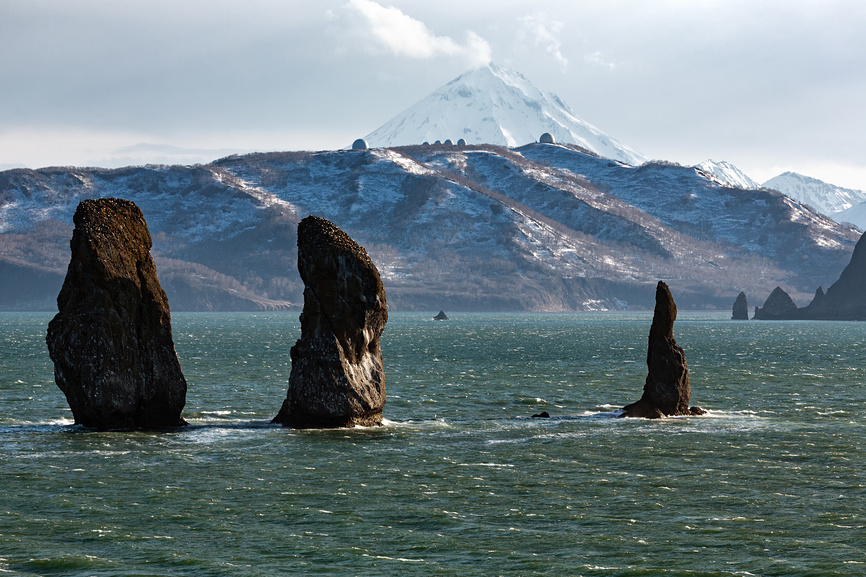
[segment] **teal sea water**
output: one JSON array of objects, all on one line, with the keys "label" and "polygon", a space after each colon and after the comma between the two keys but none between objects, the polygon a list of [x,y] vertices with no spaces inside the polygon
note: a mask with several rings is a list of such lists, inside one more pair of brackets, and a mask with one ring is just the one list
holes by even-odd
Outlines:
[{"label": "teal sea water", "polygon": [[[174,339],[189,386],[185,416],[191,426],[176,432],[93,432],[72,426],[69,408],[55,383],[44,340],[49,314],[0,313],[0,575],[127,576],[411,575],[584,575],[588,576],[865,575],[866,566],[866,323],[794,322],[734,322],[719,314],[681,313],[674,330],[691,366],[692,402],[709,410],[708,415],[652,421],[613,419],[617,408],[640,397],[651,314],[456,314],[449,322],[432,322],[427,314],[392,314],[382,339],[388,380],[387,426],[352,430],[290,430],[268,425],[284,398],[290,366],[288,350],[300,332],[297,314],[173,314]],[[545,409],[551,419],[528,418]]]}]

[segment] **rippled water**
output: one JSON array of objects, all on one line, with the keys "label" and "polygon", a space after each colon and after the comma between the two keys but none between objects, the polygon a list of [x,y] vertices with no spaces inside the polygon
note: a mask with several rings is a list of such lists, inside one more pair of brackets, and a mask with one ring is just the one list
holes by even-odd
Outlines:
[{"label": "rippled water", "polygon": [[[864,447],[866,323],[792,322],[731,322],[722,315],[681,313],[674,330],[691,366],[692,402],[709,410],[708,416],[651,421],[614,419],[615,409],[641,396],[649,314],[466,314],[442,324],[428,320],[432,315],[392,314],[383,339],[388,391],[385,427],[334,431],[294,431],[268,425],[283,400],[290,366],[288,348],[300,334],[296,314],[174,314],[175,343],[189,384],[185,430],[170,433],[90,432],[71,425],[71,413],[55,384],[44,341],[49,315],[0,312],[0,574],[85,576],[362,575],[866,575],[866,451]],[[545,409],[552,419],[528,418]]]}]

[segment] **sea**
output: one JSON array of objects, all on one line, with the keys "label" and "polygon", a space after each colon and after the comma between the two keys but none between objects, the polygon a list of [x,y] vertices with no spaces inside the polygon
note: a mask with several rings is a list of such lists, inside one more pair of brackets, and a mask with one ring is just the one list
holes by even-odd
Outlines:
[{"label": "sea", "polygon": [[382,338],[387,388],[384,426],[338,430],[293,430],[270,424],[285,397],[290,365],[289,348],[301,334],[297,313],[174,313],[173,338],[188,384],[184,429],[164,432],[99,432],[74,426],[66,400],[56,385],[44,338],[51,313],[0,312],[0,575],[102,576],[451,575],[464,576],[773,576],[866,575],[866,322],[730,321],[728,313],[681,312],[673,330],[690,366],[692,404],[708,410],[706,415],[653,420],[617,418],[619,408],[641,396],[651,313],[452,314],[449,321],[433,322],[433,313],[392,313]]}]

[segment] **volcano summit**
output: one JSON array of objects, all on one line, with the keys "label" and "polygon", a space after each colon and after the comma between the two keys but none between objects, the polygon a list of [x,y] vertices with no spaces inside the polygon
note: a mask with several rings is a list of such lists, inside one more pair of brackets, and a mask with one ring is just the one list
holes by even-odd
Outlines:
[{"label": "volcano summit", "polygon": [[464,139],[468,144],[489,144],[512,147],[536,142],[543,133],[550,133],[557,142],[577,145],[600,156],[636,166],[648,160],[645,156],[612,138],[594,126],[577,117],[557,95],[541,91],[519,73],[492,64],[465,73],[443,86],[365,137],[371,147],[390,147],[439,141]]}]

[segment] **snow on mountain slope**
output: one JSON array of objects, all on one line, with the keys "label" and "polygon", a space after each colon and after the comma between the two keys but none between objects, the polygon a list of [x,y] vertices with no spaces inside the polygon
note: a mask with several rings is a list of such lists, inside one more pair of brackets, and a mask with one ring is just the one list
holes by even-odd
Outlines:
[{"label": "snow on mountain slope", "polygon": [[[115,196],[128,198],[134,196],[138,205],[146,213],[149,227],[167,234],[181,234],[187,242],[210,238],[231,236],[260,220],[259,212],[279,201],[263,191],[246,186],[229,175],[213,167],[184,167],[148,166],[106,170],[51,168],[37,171],[19,170],[4,173],[0,181],[3,191],[0,201],[0,232],[30,228],[36,223],[50,219],[71,223],[73,214],[79,202],[85,199]],[[204,198],[221,208],[216,212],[198,210],[197,206]],[[17,176],[15,187],[8,184],[13,176]]]},{"label": "snow on mountain slope", "polygon": [[752,189],[759,188],[759,184],[746,175],[744,172],[734,165],[725,161],[716,162],[709,159],[695,166],[695,168],[699,169],[716,179],[719,183],[745,189]]},{"label": "snow on mountain slope", "polygon": [[469,144],[490,144],[513,147],[537,141],[543,133],[550,132],[558,142],[575,144],[601,156],[637,166],[647,160],[643,155],[613,139],[597,128],[577,117],[562,100],[553,94],[544,92],[535,87],[521,74],[491,64],[484,67],[467,72],[440,88],[365,137],[371,147],[388,147],[451,140],[455,143],[462,138]]},{"label": "snow on mountain slope", "polygon": [[[763,183],[763,187],[777,190],[798,201],[810,205],[816,210],[840,222],[834,214],[851,208],[856,205],[866,201],[866,192],[860,190],[848,189],[836,186],[817,179],[793,172],[785,172]],[[851,220],[843,217],[843,220]]]},{"label": "snow on mountain slope", "polygon": [[[729,244],[766,257],[779,266],[795,273],[789,280],[805,289],[824,283],[844,267],[849,257],[847,250],[859,237],[856,231],[850,230],[780,194],[764,190],[750,190],[721,186],[693,167],[684,167],[669,163],[648,163],[640,167],[630,167],[596,158],[564,146],[529,145],[518,150],[528,159],[551,166],[566,174],[579,175],[598,188],[657,218],[663,223],[698,240]],[[806,260],[812,261],[803,269]]]},{"label": "snow on mountain slope", "polygon": [[80,199],[112,196],[127,198],[141,207],[150,228],[161,283],[177,310],[248,310],[257,307],[276,308],[301,301],[302,285],[297,273],[296,232],[299,219],[312,213],[330,219],[365,247],[382,274],[392,310],[579,310],[652,305],[655,282],[664,278],[675,283],[678,303],[685,307],[727,307],[740,289],[763,295],[782,283],[792,296],[838,277],[859,235],[770,190],[749,191],[720,185],[695,168],[655,163],[637,168],[588,154],[575,146],[532,144],[515,150],[494,146],[421,146],[351,151],[267,153],[228,157],[202,167],[133,167],[115,170],[66,168],[0,172],[0,273],[9,288],[13,277],[22,280],[20,293],[0,292],[0,307],[31,300],[32,286],[47,270],[55,284],[42,289],[38,300],[49,303],[55,298],[66,266],[72,214]]},{"label": "snow on mountain slope", "polygon": [[858,227],[861,230],[866,230],[866,200],[849,208],[831,215],[832,218],[838,222],[843,223],[851,223]]}]

